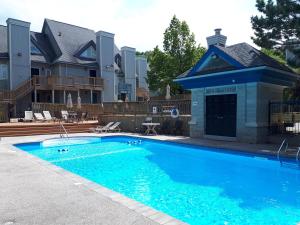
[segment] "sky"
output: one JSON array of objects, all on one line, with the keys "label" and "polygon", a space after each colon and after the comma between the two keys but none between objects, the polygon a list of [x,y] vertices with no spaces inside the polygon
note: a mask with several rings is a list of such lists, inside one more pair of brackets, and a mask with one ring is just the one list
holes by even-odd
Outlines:
[{"label": "sky", "polygon": [[174,14],[181,20],[186,21],[192,31],[195,35],[196,42],[207,48],[206,37],[214,34],[214,28],[222,28],[222,34],[227,35],[227,45],[245,42],[253,45],[251,38],[253,34],[250,21],[250,16],[258,14],[255,5],[255,0],[0,0],[0,24],[6,25],[6,18],[14,18],[31,22],[31,30],[40,32],[42,28],[44,18],[51,19],[84,27],[97,31],[101,30],[113,33],[115,34],[115,42],[118,47],[126,46],[135,47],[137,51],[144,51],[151,50],[157,45],[162,47],[163,38],[163,34]]}]

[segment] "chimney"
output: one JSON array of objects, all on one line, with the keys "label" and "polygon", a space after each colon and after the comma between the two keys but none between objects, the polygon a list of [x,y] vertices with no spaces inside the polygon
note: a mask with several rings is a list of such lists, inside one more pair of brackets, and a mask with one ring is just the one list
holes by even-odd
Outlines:
[{"label": "chimney", "polygon": [[9,70],[10,90],[14,90],[18,85],[26,80],[30,79],[31,75],[30,47],[30,23],[24,21],[8,18],[6,22],[7,22],[7,30],[9,61]]},{"label": "chimney", "polygon": [[223,29],[218,28],[216,29],[215,30],[215,35],[211,36],[210,36],[206,38],[207,40],[208,47],[209,47],[213,45],[217,45],[223,47],[225,47],[226,43],[227,37],[221,34],[221,30]]},{"label": "chimney", "polygon": [[100,31],[96,33],[96,56],[97,62],[99,66],[100,74],[104,81],[103,101],[106,102],[112,102],[116,101],[116,79],[114,71],[114,34],[102,31]]},{"label": "chimney", "polygon": [[135,62],[136,54],[136,50],[135,48],[127,47],[126,46],[121,48],[122,59],[121,62],[122,71],[124,72],[125,78],[125,83],[131,85],[131,92],[129,97],[128,95],[129,101],[136,101],[136,60]]}]

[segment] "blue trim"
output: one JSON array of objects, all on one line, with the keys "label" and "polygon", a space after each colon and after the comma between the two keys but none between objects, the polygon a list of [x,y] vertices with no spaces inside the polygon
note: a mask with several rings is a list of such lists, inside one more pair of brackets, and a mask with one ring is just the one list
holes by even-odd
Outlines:
[{"label": "blue trim", "polygon": [[233,66],[240,69],[241,69],[246,67],[244,66],[236,60],[231,57],[223,51],[217,47],[215,46],[210,46],[206,53],[205,53],[191,70],[187,75],[186,77],[189,77],[194,76],[197,71],[201,66],[210,56],[213,52],[215,54]]},{"label": "blue trim", "polygon": [[259,69],[261,70],[244,71],[232,73],[223,74],[212,76],[197,76],[197,77],[185,80],[176,81],[180,84],[186,89],[202,88],[207,87],[218,86],[238,84],[244,83],[257,82],[263,82],[268,83],[285,86],[292,86],[296,80],[295,76],[291,76],[277,72],[272,71],[265,69]]}]

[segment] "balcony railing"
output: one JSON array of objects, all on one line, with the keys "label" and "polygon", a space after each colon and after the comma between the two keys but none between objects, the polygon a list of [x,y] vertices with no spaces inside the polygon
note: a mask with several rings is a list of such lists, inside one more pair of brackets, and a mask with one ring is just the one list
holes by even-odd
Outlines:
[{"label": "balcony railing", "polygon": [[72,89],[102,89],[103,87],[103,79],[98,77],[94,77],[74,76],[60,76],[52,75],[50,76],[33,76],[33,85],[38,88],[43,89],[67,89],[65,88]]}]

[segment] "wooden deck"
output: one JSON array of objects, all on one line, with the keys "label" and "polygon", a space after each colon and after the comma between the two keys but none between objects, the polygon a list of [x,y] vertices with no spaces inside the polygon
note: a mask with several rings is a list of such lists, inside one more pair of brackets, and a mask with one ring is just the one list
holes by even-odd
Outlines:
[{"label": "wooden deck", "polygon": [[[19,122],[17,123],[0,123],[0,137],[24,136],[33,135],[52,134],[56,134],[61,133],[61,130],[60,125],[57,121],[56,123],[52,122]],[[83,121],[85,122],[75,123],[63,123],[64,126],[68,133],[76,133],[89,132],[91,127],[92,128],[98,126],[98,121]]]}]

